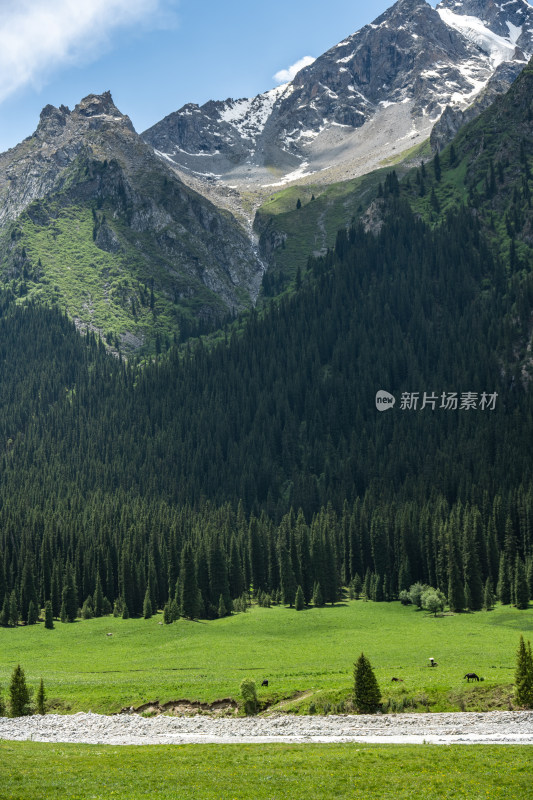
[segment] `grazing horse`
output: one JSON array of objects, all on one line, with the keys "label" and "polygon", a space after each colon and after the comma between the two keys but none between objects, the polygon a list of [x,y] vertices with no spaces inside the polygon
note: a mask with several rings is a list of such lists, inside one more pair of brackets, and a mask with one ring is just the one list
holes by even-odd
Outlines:
[{"label": "grazing horse", "polygon": [[467,682],[474,681],[478,681],[479,683],[480,679],[479,676],[475,673],[472,672],[470,673],[465,674],[464,678],[466,678]]},{"label": "grazing horse", "polygon": [[267,679],[266,679],[262,681],[261,686],[265,686],[268,687],[269,683]]},{"label": "grazing horse", "polygon": [[403,679],[396,677],[392,677],[391,681],[394,682],[403,682]]}]

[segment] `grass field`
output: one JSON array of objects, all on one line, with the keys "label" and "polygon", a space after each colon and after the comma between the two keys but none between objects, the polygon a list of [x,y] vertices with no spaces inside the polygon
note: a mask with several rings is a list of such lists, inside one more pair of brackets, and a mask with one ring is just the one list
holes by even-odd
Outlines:
[{"label": "grass field", "polygon": [[[41,625],[0,630],[0,683],[6,690],[12,670],[19,663],[24,667],[29,686],[36,687],[42,675],[52,707],[60,711],[89,710],[108,713],[150,701],[185,699],[210,702],[223,697],[239,698],[239,686],[244,677],[269,680],[269,687],[258,689],[261,702],[271,704],[305,691],[307,697],[288,705],[284,709],[307,711],[312,703],[319,713],[325,703],[335,704],[348,698],[353,685],[353,662],[363,650],[374,667],[384,698],[417,710],[481,710],[497,707],[507,708],[512,695],[516,651],[520,634],[533,640],[533,609],[522,611],[502,605],[492,611],[436,617],[396,603],[348,602],[335,606],[298,612],[284,607],[258,608],[220,620],[193,622],[181,620],[171,625],[161,625],[161,613],[149,620],[104,618],[67,624],[56,622],[54,631]],[[472,670],[485,679],[481,684],[467,684],[463,674]],[[440,664],[436,669],[427,667],[430,655]],[[403,683],[391,684],[392,675],[403,679]]]},{"label": "grass field", "polygon": [[533,748],[524,746],[420,746],[310,745],[201,745],[126,747],[0,742],[0,780],[2,800],[75,800],[79,798],[137,800],[160,798],[167,800],[289,800],[333,798],[337,800],[411,800],[417,798],[465,800],[526,799],[531,797],[531,771],[533,764]]}]

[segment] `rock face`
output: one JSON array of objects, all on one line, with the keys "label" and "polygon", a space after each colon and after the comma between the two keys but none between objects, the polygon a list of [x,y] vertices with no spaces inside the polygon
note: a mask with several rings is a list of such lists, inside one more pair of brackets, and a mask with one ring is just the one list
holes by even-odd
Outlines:
[{"label": "rock face", "polygon": [[[83,220],[92,213],[92,240],[77,243],[80,258],[94,246],[112,257],[103,269],[115,274],[125,287],[132,280],[150,286],[160,300],[177,306],[186,301],[189,316],[213,317],[251,303],[257,294],[263,271],[247,235],[232,217],[183,184],[139,136],[128,118],[116,108],[109,92],[84,98],[73,110],[45,106],[34,134],[12,149],[0,155],[0,270],[5,279],[15,276],[22,270],[34,278],[31,290],[38,291],[37,259],[41,259],[45,269],[52,262],[71,268],[67,255],[68,237],[60,237],[61,227],[58,223],[54,249],[39,250],[47,231],[70,210],[70,218],[76,217],[78,230],[83,227]],[[124,313],[141,306],[139,300],[121,288]],[[67,304],[72,317],[83,317],[82,310]],[[135,333],[135,319],[130,328],[122,329],[122,334]],[[136,274],[128,274],[132,264],[136,264]],[[84,306],[91,305],[94,296],[86,299]],[[111,287],[102,277],[102,287]],[[62,290],[61,273],[57,281]],[[164,333],[172,334],[172,326]]]},{"label": "rock face", "polygon": [[533,50],[533,10],[525,0],[497,4],[489,0],[442,1],[435,10],[423,0],[400,0],[385,13],[302,69],[291,83],[250,99],[210,102],[201,107],[189,103],[142,134],[162,158],[175,164],[183,173],[236,186],[275,186],[335,167],[343,167],[345,178],[371,169],[394,148],[400,152],[425,138],[446,109],[447,127],[444,123],[437,141],[442,142],[446,131],[458,127],[462,113],[486,87],[484,103],[507,87],[525,65]]}]

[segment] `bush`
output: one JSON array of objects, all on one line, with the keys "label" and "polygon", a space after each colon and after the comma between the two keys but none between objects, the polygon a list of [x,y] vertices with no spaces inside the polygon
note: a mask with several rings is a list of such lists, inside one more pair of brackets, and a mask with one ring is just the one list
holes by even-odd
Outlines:
[{"label": "bush", "polygon": [[245,679],[241,682],[240,689],[244,704],[244,710],[246,715],[253,715],[257,713],[257,695],[255,682],[250,679]]},{"label": "bush", "polygon": [[412,604],[417,606],[418,608],[422,608],[422,596],[427,589],[432,588],[424,584],[418,582],[410,586],[409,593],[409,598]]},{"label": "bush", "polygon": [[422,608],[423,608],[436,616],[439,611],[443,611],[446,603],[446,599],[443,593],[440,590],[431,588],[426,589],[422,595],[421,600]]},{"label": "bush", "polygon": [[361,653],[360,657],[354,665],[354,704],[358,711],[364,713],[374,713],[379,707],[381,700],[381,693],[375,676],[370,663],[364,653]]}]

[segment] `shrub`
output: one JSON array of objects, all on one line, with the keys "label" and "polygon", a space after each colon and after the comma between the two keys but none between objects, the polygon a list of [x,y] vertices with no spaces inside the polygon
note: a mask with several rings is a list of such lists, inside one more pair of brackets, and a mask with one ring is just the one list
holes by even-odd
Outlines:
[{"label": "shrub", "polygon": [[435,615],[436,616],[438,612],[443,610],[446,603],[446,599],[443,593],[439,590],[430,587],[423,592],[421,599],[422,608]]}]

